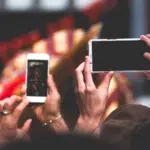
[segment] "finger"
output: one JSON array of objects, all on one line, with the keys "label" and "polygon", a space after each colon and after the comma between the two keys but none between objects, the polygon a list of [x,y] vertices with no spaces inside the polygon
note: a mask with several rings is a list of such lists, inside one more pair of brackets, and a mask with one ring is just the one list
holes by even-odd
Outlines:
[{"label": "finger", "polygon": [[147,37],[150,38],[150,34],[146,34]]},{"label": "finger", "polygon": [[22,101],[22,98],[18,96],[12,95],[14,96],[12,96],[6,100],[4,104],[3,109],[6,110],[12,111],[17,103]]},{"label": "finger", "polygon": [[79,93],[80,91],[84,91],[85,90],[85,86],[83,74],[82,71],[83,73],[85,63],[84,62],[80,64],[75,71],[77,84],[78,89]]},{"label": "finger", "polygon": [[144,71],[144,73],[146,76],[149,81],[150,79],[150,72]]},{"label": "finger", "polygon": [[150,72],[148,71],[147,71],[142,72],[146,75],[150,75]]},{"label": "finger", "polygon": [[145,51],[144,56],[145,58],[149,60],[150,60],[150,53],[146,52]]},{"label": "finger", "polygon": [[150,40],[147,36],[143,35],[139,37],[142,38],[140,39],[147,43],[148,46],[150,46]]},{"label": "finger", "polygon": [[114,74],[114,72],[112,71],[108,73],[107,73],[102,82],[101,87],[107,90],[107,92],[110,84],[110,82]]},{"label": "finger", "polygon": [[12,116],[15,122],[18,122],[19,119],[24,110],[29,103],[29,100],[27,99],[23,99],[21,103],[15,108],[13,114],[12,112]]},{"label": "finger", "polygon": [[26,92],[26,87],[27,86],[23,85],[20,90],[20,96],[24,96]]},{"label": "finger", "polygon": [[52,75],[49,75],[48,79],[48,83],[49,91],[52,92],[58,92],[57,88]]},{"label": "finger", "polygon": [[24,135],[29,132],[31,126],[32,120],[33,119],[28,119],[24,124],[22,128],[21,127],[22,133]]},{"label": "finger", "polygon": [[5,98],[4,100],[0,101],[0,103],[2,106],[3,107],[5,102],[10,98]]},{"label": "finger", "polygon": [[96,88],[94,82],[93,81],[92,74],[90,68],[90,60],[88,56],[85,57],[85,63],[84,72],[86,84],[87,89],[88,88]]}]

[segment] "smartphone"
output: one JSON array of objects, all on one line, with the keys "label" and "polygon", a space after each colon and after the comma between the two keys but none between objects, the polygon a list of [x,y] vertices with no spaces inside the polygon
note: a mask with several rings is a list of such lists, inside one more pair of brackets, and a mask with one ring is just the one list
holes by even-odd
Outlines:
[{"label": "smartphone", "polygon": [[26,95],[28,99],[29,99],[31,103],[44,103],[46,99],[48,92],[47,82],[49,70],[49,59],[50,59],[49,55],[41,53],[30,53],[27,55],[26,64],[26,88],[27,90]]},{"label": "smartphone", "polygon": [[143,71],[150,70],[150,60],[148,60],[142,55],[146,52],[150,52],[150,47],[143,41],[138,38],[136,39],[94,39],[89,41],[89,55],[91,62],[91,71],[94,73],[112,71],[122,71],[120,72],[129,71]]}]

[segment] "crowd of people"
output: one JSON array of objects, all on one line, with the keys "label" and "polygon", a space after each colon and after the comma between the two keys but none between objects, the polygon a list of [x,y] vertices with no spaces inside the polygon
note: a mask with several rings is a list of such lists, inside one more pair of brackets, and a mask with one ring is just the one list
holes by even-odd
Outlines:
[{"label": "crowd of people", "polygon": [[[112,149],[125,150],[129,149],[133,150],[150,148],[149,140],[150,132],[150,108],[145,106],[134,104],[130,104],[120,107],[114,111],[103,121],[102,118],[106,106],[108,95],[108,89],[112,78],[115,72],[108,72],[105,76],[100,88],[97,88],[93,80],[90,68],[90,60],[88,56],[86,56],[85,61],[80,64],[75,70],[76,80],[76,86],[77,102],[79,109],[79,115],[74,127],[70,128],[61,111],[60,107],[62,103],[61,96],[53,78],[52,74],[49,75],[48,80],[48,86],[49,90],[48,95],[44,104],[29,106],[31,105],[29,101],[25,95],[26,91],[26,87],[24,85],[21,89],[21,95],[19,96],[14,95],[5,99],[0,102],[0,140],[1,148],[5,150],[6,149],[41,149],[45,147],[56,149]],[[39,132],[30,137],[30,131],[32,124],[32,119],[27,117],[26,121],[20,125],[19,123],[23,113],[28,107],[32,108],[34,114],[39,121],[42,128],[44,128],[43,133]],[[145,41],[150,47],[150,35],[141,35],[141,40]],[[145,52],[143,56],[150,61],[150,53]],[[149,78],[150,78],[150,72],[143,72]]]}]

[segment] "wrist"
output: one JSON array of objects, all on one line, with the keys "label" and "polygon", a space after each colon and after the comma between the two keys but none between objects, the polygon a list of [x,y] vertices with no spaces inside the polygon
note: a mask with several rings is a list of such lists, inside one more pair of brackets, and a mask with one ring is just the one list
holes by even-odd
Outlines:
[{"label": "wrist", "polygon": [[62,117],[61,115],[58,116],[53,119],[49,119],[48,121],[48,119],[45,121],[44,121],[43,125],[46,126],[60,120]]},{"label": "wrist", "polygon": [[60,112],[53,114],[46,113],[43,107],[39,106],[41,107],[36,108],[35,111],[37,118],[42,122],[43,126],[45,126],[51,129],[55,132],[60,133],[65,132],[69,132],[69,129],[65,122],[65,121]]},{"label": "wrist", "polygon": [[84,116],[80,115],[77,121],[77,123],[75,129],[76,131],[83,132],[89,134],[93,134],[97,127],[98,128],[100,125],[100,117],[95,117],[91,118],[93,117]]},{"label": "wrist", "polygon": [[55,121],[54,121],[48,125],[48,127],[57,133],[65,133],[69,132],[69,130],[68,126],[67,126],[65,121],[63,117],[61,117],[61,118]]},{"label": "wrist", "polygon": [[53,113],[47,113],[44,109],[44,108],[40,106],[41,107],[36,108],[35,112],[38,119],[42,122],[46,122],[52,120],[52,121],[56,119],[57,117],[61,116],[61,113],[59,112],[51,114]]}]

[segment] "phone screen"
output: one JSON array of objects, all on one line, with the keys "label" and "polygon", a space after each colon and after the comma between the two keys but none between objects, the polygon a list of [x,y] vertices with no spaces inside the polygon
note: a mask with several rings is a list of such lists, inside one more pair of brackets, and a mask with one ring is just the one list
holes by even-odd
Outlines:
[{"label": "phone screen", "polygon": [[134,40],[129,41],[125,40],[126,41],[92,41],[92,68],[93,72],[96,71],[125,71],[150,70],[150,61],[143,57],[144,52],[150,52],[150,49],[146,43],[140,40],[138,40],[132,41]]},{"label": "phone screen", "polygon": [[47,96],[47,85],[48,69],[48,60],[28,60],[27,65],[28,65],[27,68],[28,69],[27,76],[27,96],[45,96],[43,97]]}]

